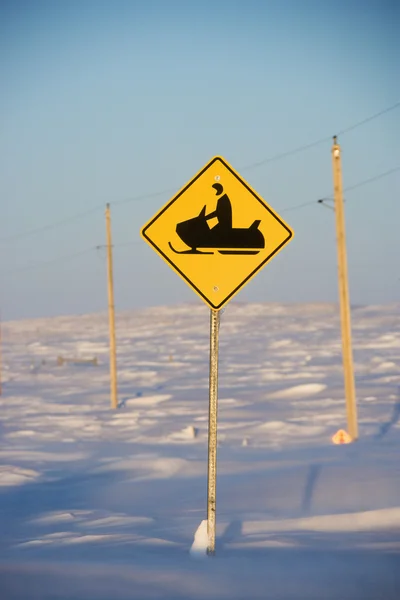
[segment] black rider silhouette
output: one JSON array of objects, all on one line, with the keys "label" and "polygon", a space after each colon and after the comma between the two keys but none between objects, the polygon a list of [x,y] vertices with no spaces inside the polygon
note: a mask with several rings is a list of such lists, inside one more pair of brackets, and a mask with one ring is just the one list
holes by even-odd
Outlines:
[{"label": "black rider silhouette", "polygon": [[[206,215],[206,205],[197,216],[180,223],[176,226],[176,231],[181,240],[191,249],[177,252],[169,242],[172,250],[177,253],[192,254],[213,254],[213,252],[200,251],[199,248],[214,249],[223,254],[257,254],[259,250],[265,247],[264,235],[258,230],[261,220],[255,220],[249,228],[233,228],[232,221],[232,205],[228,196],[225,192],[217,201],[216,210]],[[216,195],[220,196],[223,191],[223,187],[219,182],[212,186],[216,191]],[[207,221],[217,217],[217,224],[210,228]]]}]

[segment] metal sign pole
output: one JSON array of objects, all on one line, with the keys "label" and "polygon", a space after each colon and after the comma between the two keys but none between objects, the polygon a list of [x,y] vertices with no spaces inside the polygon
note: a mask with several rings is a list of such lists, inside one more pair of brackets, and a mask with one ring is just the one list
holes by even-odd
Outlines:
[{"label": "metal sign pole", "polygon": [[207,528],[208,540],[207,555],[215,555],[216,504],[216,469],[217,447],[217,412],[218,390],[218,355],[219,325],[220,319],[218,311],[210,310],[210,361],[209,384],[209,415],[208,438],[208,484],[207,507]]}]

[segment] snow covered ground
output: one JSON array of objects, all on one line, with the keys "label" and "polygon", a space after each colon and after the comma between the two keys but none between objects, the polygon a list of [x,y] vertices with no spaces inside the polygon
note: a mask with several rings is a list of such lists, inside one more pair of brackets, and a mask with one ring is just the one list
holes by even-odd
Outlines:
[{"label": "snow covered ground", "polygon": [[[12,322],[3,324],[3,394],[0,398],[0,599],[36,600],[219,599],[396,600],[400,596],[400,306],[354,307],[353,329],[360,440],[354,445],[333,446],[331,437],[345,422],[338,310],[332,305],[232,304],[221,316],[217,502],[217,555],[199,560],[191,549],[196,531],[206,516],[209,318],[208,309],[199,304],[134,311],[117,315],[119,410],[110,410],[106,314]],[[81,359],[97,357],[99,364],[57,364],[57,357]]]}]

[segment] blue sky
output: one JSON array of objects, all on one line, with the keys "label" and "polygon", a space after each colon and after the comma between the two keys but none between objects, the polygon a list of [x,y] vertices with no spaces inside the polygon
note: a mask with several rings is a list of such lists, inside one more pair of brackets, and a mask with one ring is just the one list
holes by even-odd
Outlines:
[{"label": "blue sky", "polygon": [[[315,200],[332,193],[331,140],[302,152],[252,168],[246,166],[334,134],[399,101],[398,55],[399,4],[394,1],[214,1],[39,1],[3,0],[0,5],[0,67],[3,86],[0,98],[0,240],[0,306],[5,319],[97,311],[106,309],[105,251],[91,249],[105,243],[104,204],[112,203],[116,309],[200,300],[139,237],[140,227],[215,154],[226,158],[295,230],[295,239],[233,301],[288,302],[337,301],[337,279],[334,214],[316,204],[285,212],[285,208]],[[353,304],[400,301],[399,171],[351,191],[345,197],[351,296]],[[400,165],[399,108],[341,136],[344,186],[351,186]],[[31,231],[86,212],[86,216],[28,235]]]}]

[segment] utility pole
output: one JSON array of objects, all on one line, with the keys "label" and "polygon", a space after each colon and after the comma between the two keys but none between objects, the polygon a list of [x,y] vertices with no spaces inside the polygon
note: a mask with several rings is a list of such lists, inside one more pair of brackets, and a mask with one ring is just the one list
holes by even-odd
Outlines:
[{"label": "utility pole", "polygon": [[339,296],[340,308],[342,343],[342,349],[344,376],[348,432],[353,442],[358,439],[358,427],[353,362],[351,331],[351,322],[347,262],[344,213],[342,180],[341,163],[341,152],[336,136],[334,136],[332,150],[333,176],[337,243],[338,261]]},{"label": "utility pole", "polygon": [[109,325],[110,353],[110,379],[111,401],[111,408],[115,409],[118,407],[117,390],[117,378],[116,355],[115,324],[114,292],[113,287],[113,273],[112,250],[111,222],[110,207],[108,203],[106,206],[106,223],[107,245],[107,263],[108,285],[108,303]]}]

